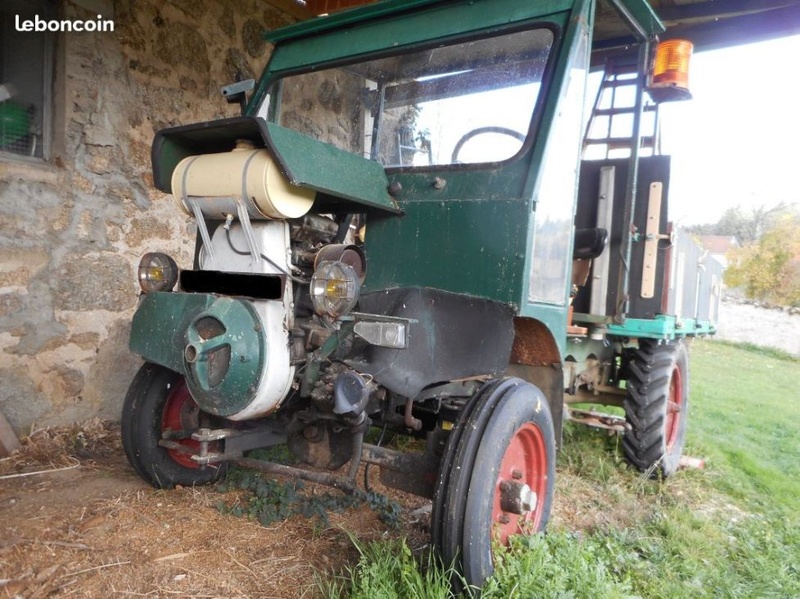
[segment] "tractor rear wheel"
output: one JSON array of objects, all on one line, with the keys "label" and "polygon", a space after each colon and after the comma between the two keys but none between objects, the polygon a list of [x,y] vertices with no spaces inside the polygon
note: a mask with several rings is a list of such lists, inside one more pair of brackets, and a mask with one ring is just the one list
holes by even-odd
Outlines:
[{"label": "tractor rear wheel", "polygon": [[626,419],[631,428],[624,435],[623,448],[627,460],[640,471],[649,473],[654,478],[659,476],[668,477],[677,471],[685,440],[689,376],[687,347],[682,340],[661,343],[651,340],[641,340],[638,349],[628,364],[627,394],[624,404]]},{"label": "tractor rear wheel", "polygon": [[435,492],[432,519],[432,535],[446,566],[455,565],[469,586],[480,587],[493,572],[493,545],[506,546],[511,535],[543,531],[549,517],[554,487],[555,467],[555,446],[553,424],[547,400],[538,388],[520,379],[503,379],[489,382],[472,398],[462,414],[447,443]]},{"label": "tractor rear wheel", "polygon": [[[183,376],[159,365],[145,362],[134,378],[124,401],[121,419],[121,433],[124,452],[136,473],[156,488],[171,488],[177,485],[189,486],[207,484],[218,480],[227,470],[227,463],[202,466],[191,459],[191,452],[199,447],[199,442],[189,438],[190,432],[202,426],[213,427],[212,417],[201,411],[192,398]],[[185,437],[175,440],[188,451],[164,448],[159,444],[165,431],[183,431]]]}]

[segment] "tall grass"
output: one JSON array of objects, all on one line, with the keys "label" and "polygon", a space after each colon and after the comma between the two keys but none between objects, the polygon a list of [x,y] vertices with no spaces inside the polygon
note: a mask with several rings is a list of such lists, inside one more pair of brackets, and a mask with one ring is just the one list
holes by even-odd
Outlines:
[{"label": "tall grass", "polygon": [[[584,428],[568,427],[559,461],[555,514],[548,534],[514,540],[510,549],[497,558],[495,575],[486,583],[482,598],[540,597],[581,598],[633,597],[800,598],[800,410],[800,360],[778,352],[714,341],[697,341],[691,349],[691,400],[686,454],[705,458],[706,469],[682,471],[667,481],[650,481],[626,466],[615,438]],[[366,598],[451,597],[446,572],[429,559],[420,570],[404,541],[397,540],[373,545],[361,551],[361,560],[329,588],[326,597]]]},{"label": "tall grass", "polygon": [[414,556],[406,542],[400,539],[362,544],[354,537],[349,535],[359,554],[359,561],[355,566],[346,568],[342,574],[319,579],[319,586],[324,596],[332,599],[346,597],[353,599],[396,599],[400,597],[419,599],[449,599],[455,596],[451,589],[450,580],[458,575],[452,570],[444,568],[433,553],[428,551],[422,560]]}]

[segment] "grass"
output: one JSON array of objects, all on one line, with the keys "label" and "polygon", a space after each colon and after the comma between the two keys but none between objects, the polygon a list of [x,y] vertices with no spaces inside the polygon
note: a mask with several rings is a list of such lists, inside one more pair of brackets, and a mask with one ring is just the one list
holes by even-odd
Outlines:
[{"label": "grass", "polygon": [[425,599],[449,599],[454,596],[450,588],[450,576],[457,576],[452,569],[443,568],[432,552],[428,551],[424,559],[420,560],[414,556],[406,543],[402,540],[396,539],[380,542],[374,542],[363,545],[354,537],[350,535],[351,540],[361,556],[355,567],[348,567],[342,575],[319,579],[319,586],[325,597],[334,598],[347,597],[351,599],[394,599],[398,597]]},{"label": "grass", "polygon": [[800,375],[800,360],[776,350],[766,350],[750,345],[738,345],[720,342],[696,343],[692,355],[693,406],[691,424],[695,433],[689,440],[713,462],[732,475],[719,486],[738,499],[767,507],[781,506],[790,514],[800,513],[800,437],[797,432],[800,421],[800,395],[796,384]]},{"label": "grass", "polygon": [[[617,439],[583,427],[568,427],[558,465],[558,482],[554,518],[547,534],[518,539],[497,559],[496,572],[483,589],[482,598],[540,597],[587,598],[628,597],[800,598],[800,405],[796,381],[800,380],[800,360],[777,351],[715,341],[696,341],[691,348],[691,403],[686,455],[705,458],[706,469],[682,471],[667,481],[648,480],[624,465]],[[452,596],[445,572],[427,557],[421,570],[402,539],[360,547],[361,560],[323,593],[327,597],[435,598]]]}]

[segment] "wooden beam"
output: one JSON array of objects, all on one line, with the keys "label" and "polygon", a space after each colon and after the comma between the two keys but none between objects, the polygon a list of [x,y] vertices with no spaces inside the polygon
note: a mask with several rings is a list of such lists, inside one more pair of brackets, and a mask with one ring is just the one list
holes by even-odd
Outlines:
[{"label": "wooden beam", "polygon": [[713,0],[707,0],[703,2],[694,2],[677,6],[672,3],[667,4],[662,0],[661,6],[655,9],[662,21],[686,22],[724,18],[740,15],[751,14],[788,7],[796,4],[796,0],[725,0],[725,2],[717,2]]},{"label": "wooden beam", "polygon": [[267,3],[287,14],[300,20],[307,20],[315,16],[307,7],[305,2],[299,2],[295,0],[266,0]]},{"label": "wooden beam", "polygon": [[704,22],[671,25],[668,21],[668,29],[662,39],[679,38],[688,39],[694,43],[695,51],[702,51],[761,41],[800,34],[800,4],[760,12]]}]

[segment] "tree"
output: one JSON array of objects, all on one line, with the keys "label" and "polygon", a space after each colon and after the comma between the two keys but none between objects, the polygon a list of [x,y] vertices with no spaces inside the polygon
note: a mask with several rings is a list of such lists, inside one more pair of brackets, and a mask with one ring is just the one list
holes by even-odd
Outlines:
[{"label": "tree", "polygon": [[725,274],[725,281],[728,286],[743,288],[747,297],[771,302],[776,304],[800,307],[800,215],[785,213],[766,232],[762,232],[755,240],[729,253],[729,266]]},{"label": "tree", "polygon": [[748,210],[740,206],[732,207],[725,210],[717,223],[700,225],[687,228],[690,232],[700,235],[710,235],[733,236],[743,246],[757,242],[763,234],[774,228],[781,217],[791,212],[791,206],[783,202],[771,207],[761,206]]}]

